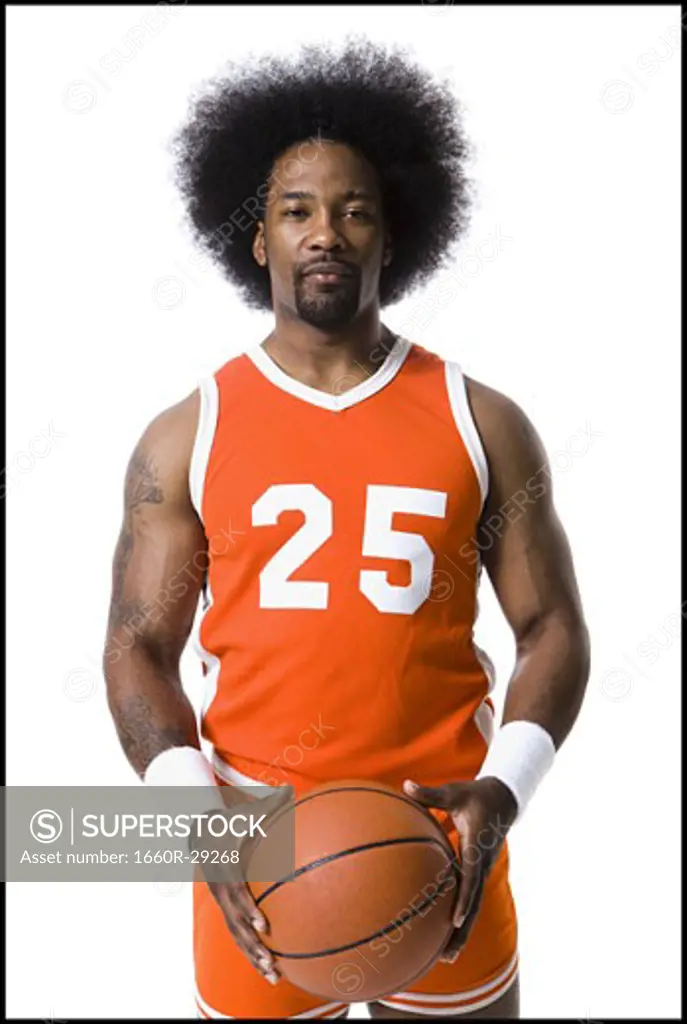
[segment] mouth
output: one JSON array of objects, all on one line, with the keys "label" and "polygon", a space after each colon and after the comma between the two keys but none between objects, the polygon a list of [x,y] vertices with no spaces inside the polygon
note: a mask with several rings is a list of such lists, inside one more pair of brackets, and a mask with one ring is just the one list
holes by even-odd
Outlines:
[{"label": "mouth", "polygon": [[323,283],[337,283],[345,278],[354,276],[347,266],[332,264],[330,265],[322,264],[305,272],[304,276]]},{"label": "mouth", "polygon": [[351,276],[350,274],[338,272],[312,272],[304,276],[319,283],[338,283]]}]

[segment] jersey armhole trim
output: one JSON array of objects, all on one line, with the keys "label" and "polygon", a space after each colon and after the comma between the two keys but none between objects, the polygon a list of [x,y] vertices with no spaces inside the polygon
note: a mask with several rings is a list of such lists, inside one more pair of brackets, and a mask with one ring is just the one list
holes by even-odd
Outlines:
[{"label": "jersey armhole trim", "polygon": [[470,408],[464,375],[458,363],[446,361],[445,366],[446,383],[450,405],[457,428],[474,467],[482,498],[480,514],[483,510],[487,497],[489,485],[488,465],[485,452]]},{"label": "jersey armhole trim", "polygon": [[215,435],[218,416],[219,404],[217,383],[215,376],[199,379],[200,405],[198,421],[189,468],[189,491],[192,504],[199,518],[203,523],[202,510],[204,486],[210,454]]}]

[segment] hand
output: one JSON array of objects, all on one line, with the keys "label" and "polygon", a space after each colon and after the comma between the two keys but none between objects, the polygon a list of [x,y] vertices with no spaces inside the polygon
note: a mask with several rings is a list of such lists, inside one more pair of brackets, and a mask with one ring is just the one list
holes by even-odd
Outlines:
[{"label": "hand", "polygon": [[[280,977],[272,954],[261,941],[259,932],[269,933],[269,923],[257,906],[250,889],[244,880],[236,881],[212,881],[206,876],[206,884],[223,913],[227,925],[237,945],[255,968],[273,984],[277,983]],[[262,797],[233,790],[227,796],[227,803],[258,804],[260,813],[270,814],[288,803],[293,797],[293,786],[280,786],[277,793]],[[207,850],[226,849],[226,840],[206,834],[194,841],[193,848]],[[248,838],[240,841],[240,848],[249,847],[252,841]]]},{"label": "hand", "polygon": [[459,867],[461,878],[453,920],[454,928],[440,958],[444,962],[453,963],[465,943],[480,906],[485,881],[496,859],[508,831],[517,815],[517,804],[511,790],[497,779],[486,777],[475,781],[450,783],[436,787],[422,787],[408,779],[403,783],[406,794],[424,806],[448,811],[455,824],[459,838]]}]

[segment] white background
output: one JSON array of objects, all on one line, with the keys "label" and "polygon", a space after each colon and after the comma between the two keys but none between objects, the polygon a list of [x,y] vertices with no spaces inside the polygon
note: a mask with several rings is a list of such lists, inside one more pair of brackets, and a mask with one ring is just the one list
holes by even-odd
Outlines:
[{"label": "white background", "polygon": [[[555,502],[569,536],[593,643],[593,667],[582,715],[524,820],[511,834],[512,886],[519,911],[523,1016],[595,1018],[679,1015],[679,681],[678,292],[680,12],[678,7],[456,8],[419,4],[407,7],[246,8],[189,6],[163,15],[161,31],[151,35],[142,21],[153,5],[8,9],[9,408],[7,465],[2,490],[8,513],[8,784],[134,784],[109,716],[100,664],[125,465],[143,428],[157,413],[193,390],[194,382],[269,333],[270,318],[246,311],[216,270],[196,264],[171,179],[168,139],[184,117],[188,97],[229,58],[240,59],[259,37],[259,51],[293,51],[300,41],[337,38],[355,28],[374,40],[410,44],[417,60],[451,78],[478,153],[472,172],[480,191],[474,221],[451,270],[458,280],[451,303],[433,311],[429,300],[446,274],[384,315],[385,322],[517,400],[531,417],[552,460]],[[193,1017],[190,884],[174,897],[142,885],[14,885],[8,887],[8,1016],[60,1017]],[[499,703],[513,665],[513,640],[485,580],[476,639],[497,662]],[[463,261],[496,231],[508,239],[492,262]],[[183,661],[184,682],[197,707],[201,690],[201,668],[189,650]]]}]

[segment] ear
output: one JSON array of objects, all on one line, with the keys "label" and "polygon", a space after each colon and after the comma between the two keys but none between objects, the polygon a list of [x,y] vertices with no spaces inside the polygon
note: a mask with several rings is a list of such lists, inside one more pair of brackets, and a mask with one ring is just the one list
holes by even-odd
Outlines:
[{"label": "ear", "polygon": [[252,253],[259,266],[266,267],[267,263],[267,259],[265,242],[264,225],[263,221],[258,221],[255,235],[252,246]]}]

